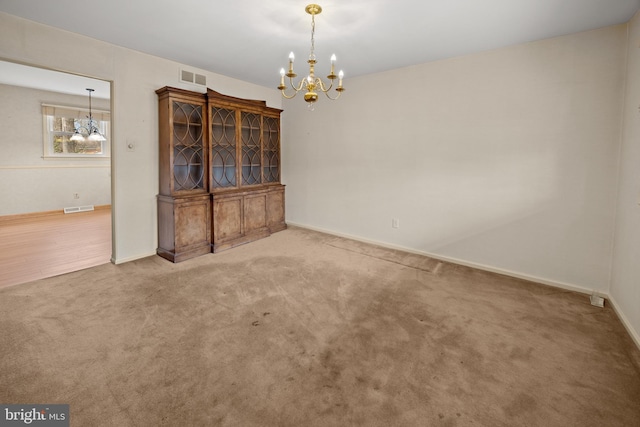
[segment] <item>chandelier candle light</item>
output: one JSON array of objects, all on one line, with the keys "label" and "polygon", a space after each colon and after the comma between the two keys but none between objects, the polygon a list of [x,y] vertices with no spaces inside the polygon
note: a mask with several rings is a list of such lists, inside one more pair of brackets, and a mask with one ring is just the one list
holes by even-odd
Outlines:
[{"label": "chandelier candle light", "polygon": [[[76,142],[81,142],[86,140],[91,141],[98,141],[102,142],[106,140],[106,139],[99,131],[92,117],[91,100],[91,93],[95,90],[89,88],[85,89],[89,92],[89,111],[88,122],[87,126],[82,126],[78,123],[76,123],[75,133],[71,136],[70,140]],[[88,135],[85,137],[84,135]]]},{"label": "chandelier candle light", "polygon": [[[284,98],[289,99],[295,97],[298,92],[305,89],[304,99],[310,108],[319,99],[316,90],[320,89],[329,99],[334,100],[338,99],[344,90],[343,85],[343,78],[344,74],[341,69],[337,76],[335,73],[335,64],[336,58],[335,54],[331,56],[331,68],[330,73],[326,78],[330,80],[327,88],[321,78],[315,76],[315,64],[317,63],[314,51],[315,15],[322,13],[322,8],[316,4],[310,4],[306,6],[305,11],[312,16],[311,45],[309,58],[307,61],[309,65],[309,74],[298,83],[297,87],[292,80],[298,75],[293,71],[294,55],[292,51],[289,56],[289,70],[285,73],[284,67],[280,71],[281,80],[278,88],[282,93]],[[285,76],[289,78],[290,85],[294,92],[290,95],[286,94]],[[334,80],[338,78],[338,85],[334,90],[338,93],[334,98],[328,92],[333,88]]]}]

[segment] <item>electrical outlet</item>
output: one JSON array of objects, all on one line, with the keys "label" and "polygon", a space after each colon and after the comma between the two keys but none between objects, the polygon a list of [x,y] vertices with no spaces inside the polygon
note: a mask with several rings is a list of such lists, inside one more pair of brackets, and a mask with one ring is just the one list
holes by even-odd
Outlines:
[{"label": "electrical outlet", "polygon": [[394,228],[398,229],[399,227],[399,219],[395,218],[393,218],[392,221],[392,228]]}]

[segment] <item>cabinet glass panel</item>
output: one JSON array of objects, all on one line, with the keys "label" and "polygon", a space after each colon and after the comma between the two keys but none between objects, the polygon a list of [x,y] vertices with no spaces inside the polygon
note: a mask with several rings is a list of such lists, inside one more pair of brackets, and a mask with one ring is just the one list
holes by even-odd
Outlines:
[{"label": "cabinet glass panel", "polygon": [[211,107],[211,133],[212,143],[211,154],[212,184],[213,188],[236,187],[236,124],[235,111],[222,108]]},{"label": "cabinet glass panel", "polygon": [[260,144],[261,124],[261,116],[258,114],[242,112],[241,117],[242,125],[241,130],[242,146],[242,185],[253,185],[261,183],[261,148]]},{"label": "cabinet glass panel", "polygon": [[173,118],[174,146],[173,151],[174,173],[174,191],[184,191],[202,189],[204,188],[204,150],[202,106],[173,101]]},{"label": "cabinet glass panel", "polygon": [[279,119],[270,117],[263,117],[263,176],[264,182],[279,182],[280,169],[279,146],[280,135]]}]

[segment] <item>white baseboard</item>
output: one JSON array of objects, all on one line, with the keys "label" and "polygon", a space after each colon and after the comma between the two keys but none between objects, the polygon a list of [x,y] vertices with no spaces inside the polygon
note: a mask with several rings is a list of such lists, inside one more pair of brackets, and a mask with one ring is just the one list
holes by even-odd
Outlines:
[{"label": "white baseboard", "polygon": [[146,254],[138,255],[126,258],[117,258],[117,259],[112,257],[110,261],[114,264],[116,265],[125,263],[152,256],[156,255],[156,252]]},{"label": "white baseboard", "polygon": [[612,296],[608,296],[608,301],[611,305],[614,311],[637,346],[640,350],[640,336],[639,332],[634,329],[630,321],[620,309],[618,304]]}]

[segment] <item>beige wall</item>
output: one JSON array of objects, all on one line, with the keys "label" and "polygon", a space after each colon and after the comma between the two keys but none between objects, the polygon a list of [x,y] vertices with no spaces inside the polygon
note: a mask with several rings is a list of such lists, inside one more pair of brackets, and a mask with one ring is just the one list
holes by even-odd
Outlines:
[{"label": "beige wall", "polygon": [[[158,192],[158,122],[156,89],[167,85],[185,89],[201,91],[200,87],[179,83],[179,69],[185,66],[175,62],[129,50],[75,34],[21,19],[4,13],[0,13],[0,58],[89,76],[113,82],[112,87],[112,170],[113,174],[112,197],[114,225],[114,261],[121,262],[154,254],[157,246],[156,196]],[[185,68],[207,75],[208,86],[219,92],[233,96],[264,100],[271,106],[280,107],[282,102],[277,91],[190,67]],[[128,142],[135,143],[136,148],[133,152],[125,150]]]},{"label": "beige wall", "polygon": [[620,159],[619,192],[617,207],[617,220],[611,289],[611,295],[627,325],[631,325],[632,334],[640,347],[640,78],[640,14],[639,12],[629,24],[628,59],[622,145]]},{"label": "beige wall", "polygon": [[[287,222],[410,249],[468,264],[570,288],[608,293],[610,275],[626,47],[626,24],[347,80],[345,92],[335,103],[321,97],[314,112],[307,111],[300,98],[284,102],[283,180],[287,186]],[[400,229],[391,228],[392,218],[399,218]]]}]

